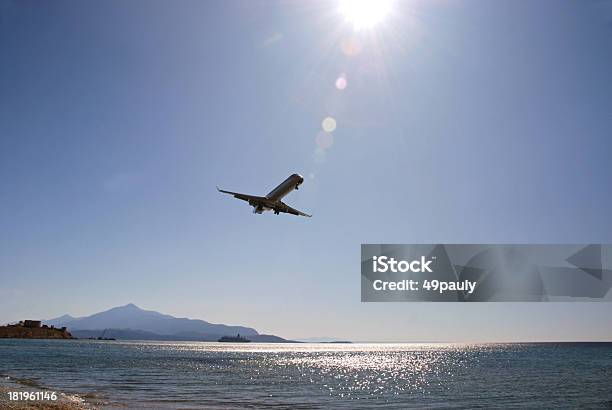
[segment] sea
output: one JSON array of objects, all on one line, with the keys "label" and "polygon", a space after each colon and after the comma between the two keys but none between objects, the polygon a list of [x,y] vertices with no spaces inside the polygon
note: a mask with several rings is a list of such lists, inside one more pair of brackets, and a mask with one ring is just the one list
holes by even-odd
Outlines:
[{"label": "sea", "polygon": [[18,388],[23,391],[38,389],[54,391],[82,401],[84,405],[99,408],[193,409],[200,408],[347,409],[370,408],[404,409],[415,408],[589,408],[612,409],[612,343],[438,344],[284,344],[63,340],[24,340],[0,339],[0,386]]}]

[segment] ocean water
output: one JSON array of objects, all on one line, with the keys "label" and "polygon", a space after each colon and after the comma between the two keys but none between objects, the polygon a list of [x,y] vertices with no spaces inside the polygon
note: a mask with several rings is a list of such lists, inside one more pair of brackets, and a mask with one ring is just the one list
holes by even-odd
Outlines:
[{"label": "ocean water", "polygon": [[4,383],[20,383],[25,391],[30,387],[44,388],[82,397],[89,403],[104,408],[290,408],[294,409],[329,408],[488,408],[612,408],[612,344],[601,343],[483,344],[469,345],[447,344],[252,344],[66,340],[20,340],[0,339],[0,372]]}]

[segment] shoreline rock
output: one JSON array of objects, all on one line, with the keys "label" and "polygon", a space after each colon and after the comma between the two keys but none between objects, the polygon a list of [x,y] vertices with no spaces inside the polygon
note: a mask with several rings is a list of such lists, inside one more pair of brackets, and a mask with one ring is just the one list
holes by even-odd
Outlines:
[{"label": "shoreline rock", "polygon": [[9,325],[7,326],[0,326],[0,338],[34,339],[71,339],[73,338],[70,332],[65,328],[57,328],[45,326],[39,327],[28,327],[17,325]]}]

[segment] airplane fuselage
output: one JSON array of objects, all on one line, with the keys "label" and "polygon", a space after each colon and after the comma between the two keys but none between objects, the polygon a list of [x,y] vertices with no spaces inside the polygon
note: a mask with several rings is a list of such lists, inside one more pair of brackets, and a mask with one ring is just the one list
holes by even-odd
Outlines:
[{"label": "airplane fuselage", "polygon": [[288,194],[299,187],[304,181],[304,178],[298,174],[292,174],[284,181],[275,188],[269,193],[265,197],[271,200],[274,201],[280,200]]},{"label": "airplane fuselage", "polygon": [[[298,174],[293,174],[289,176],[289,177],[267,194],[265,198],[273,202],[279,201],[284,197],[294,190],[297,190],[302,183],[304,182],[304,178]],[[253,213],[261,214],[265,211],[271,210],[273,208],[260,204],[253,204]]]}]

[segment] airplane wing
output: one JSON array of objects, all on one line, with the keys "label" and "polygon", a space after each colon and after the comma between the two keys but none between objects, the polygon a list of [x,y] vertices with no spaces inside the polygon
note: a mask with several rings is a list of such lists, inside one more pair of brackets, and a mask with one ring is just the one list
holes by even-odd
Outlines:
[{"label": "airplane wing", "polygon": [[300,211],[289,206],[283,202],[282,201],[278,201],[278,203],[273,209],[280,212],[287,213],[299,216],[312,217],[312,215],[307,214]]},{"label": "airplane wing", "polygon": [[265,202],[267,200],[265,197],[255,196],[240,193],[223,190],[218,187],[216,188],[219,192],[228,194],[232,195],[236,198],[246,201],[250,203],[252,202],[261,203]]}]

